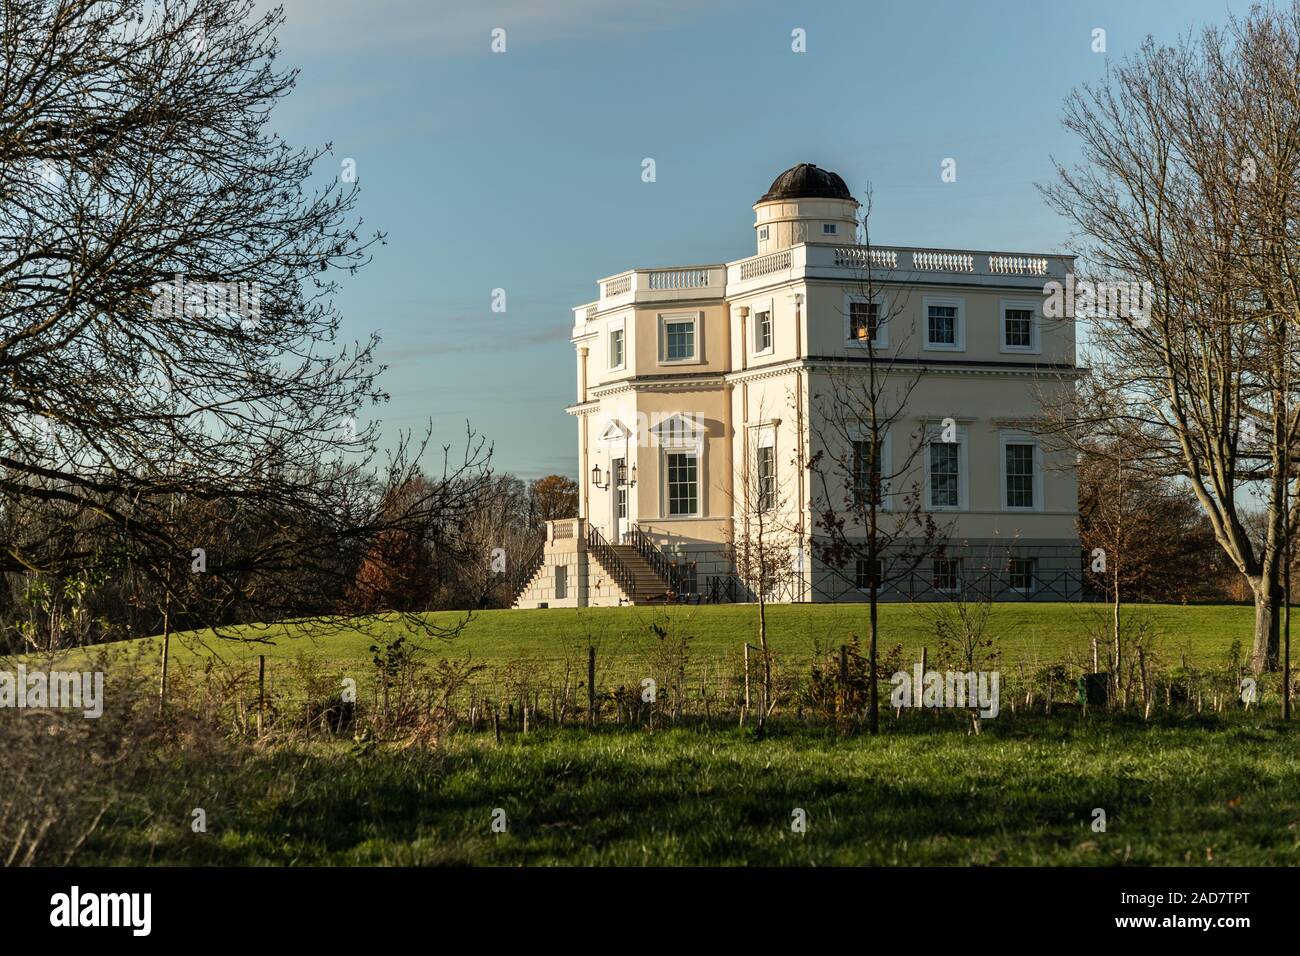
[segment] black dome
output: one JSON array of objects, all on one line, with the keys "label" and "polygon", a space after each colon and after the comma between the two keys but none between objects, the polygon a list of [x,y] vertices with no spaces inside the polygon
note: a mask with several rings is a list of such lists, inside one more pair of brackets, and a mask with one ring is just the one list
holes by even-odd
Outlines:
[{"label": "black dome", "polygon": [[849,200],[853,199],[843,179],[836,173],[821,169],[813,164],[801,163],[786,170],[776,177],[768,191],[760,198],[759,202],[782,199],[805,198],[827,198]]}]

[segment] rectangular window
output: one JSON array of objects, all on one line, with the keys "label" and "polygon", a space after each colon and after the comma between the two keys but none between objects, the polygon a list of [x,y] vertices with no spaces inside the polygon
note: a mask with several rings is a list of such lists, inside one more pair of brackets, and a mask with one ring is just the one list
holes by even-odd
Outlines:
[{"label": "rectangular window", "polygon": [[[881,589],[883,578],[883,562],[878,559],[874,562],[864,559],[857,559],[855,570],[855,587],[859,590],[870,590],[874,584],[877,591]],[[872,573],[874,564],[874,574]]]},{"label": "rectangular window", "polygon": [[850,339],[864,343],[878,339],[879,303],[864,301],[851,301],[849,305],[850,311]]},{"label": "rectangular window", "polygon": [[957,321],[958,311],[956,306],[946,305],[928,305],[927,310],[927,344],[953,346],[957,346]]},{"label": "rectangular window", "polygon": [[554,590],[556,599],[563,599],[567,598],[567,567],[563,565],[554,565]]},{"label": "rectangular window", "polygon": [[755,352],[763,352],[772,348],[773,341],[772,337],[773,333],[771,311],[766,310],[756,313],[755,319]]},{"label": "rectangular window", "polygon": [[1031,558],[1011,558],[1009,562],[1008,569],[1009,585],[1011,589],[1020,592],[1031,593],[1036,590],[1036,560]]},{"label": "rectangular window", "polygon": [[1035,476],[1034,471],[1034,456],[1035,446],[1031,444],[1006,444],[1005,448],[1006,460],[1006,506],[1014,508],[1035,508],[1034,493]]},{"label": "rectangular window", "polygon": [[1028,309],[1009,308],[1004,311],[1004,344],[1007,349],[1033,349],[1033,311]]},{"label": "rectangular window", "polygon": [[683,321],[665,321],[665,355],[667,361],[689,360],[695,358],[695,323],[692,319]]},{"label": "rectangular window", "polygon": [[698,460],[696,454],[680,453],[667,454],[667,487],[668,511],[670,516],[692,516],[698,514]]},{"label": "rectangular window", "polygon": [[627,518],[627,475],[625,459],[614,459],[611,463],[611,469],[616,487],[617,518]]},{"label": "rectangular window", "polygon": [[960,447],[959,443],[931,442],[929,446],[930,507],[955,508],[960,507]]},{"label": "rectangular window", "polygon": [[822,228],[823,235],[835,235],[837,232],[837,225],[832,223],[824,223]]},{"label": "rectangular window", "polygon": [[698,586],[697,565],[695,561],[690,561],[678,566],[678,573],[681,584],[682,593],[685,594],[693,595],[698,593]]},{"label": "rectangular window", "polygon": [[757,451],[757,504],[759,512],[767,512],[772,510],[776,503],[776,469],[775,448],[769,445],[759,447]]},{"label": "rectangular window", "polygon": [[961,589],[960,570],[960,564],[959,559],[935,558],[932,567],[933,577],[932,584],[936,590],[945,593],[959,593]]},{"label": "rectangular window", "polygon": [[620,328],[611,331],[610,336],[610,346],[609,365],[611,369],[621,368],[624,364],[624,329]]},{"label": "rectangular window", "polygon": [[854,440],[853,444],[853,501],[855,506],[860,507],[870,504],[871,500],[869,496],[874,495],[876,505],[881,504],[881,463],[879,451],[871,440]]},{"label": "rectangular window", "polygon": [[761,240],[767,240],[769,233],[769,227],[765,226],[759,228],[758,237]]}]

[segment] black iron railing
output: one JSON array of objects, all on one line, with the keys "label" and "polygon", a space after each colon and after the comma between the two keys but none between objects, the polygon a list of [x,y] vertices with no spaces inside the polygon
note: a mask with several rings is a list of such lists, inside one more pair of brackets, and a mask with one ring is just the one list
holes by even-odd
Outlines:
[{"label": "black iron railing", "polygon": [[543,564],[545,557],[545,542],[541,542],[525,560],[518,564],[521,576],[514,581],[513,596],[506,606],[513,607],[522,596],[527,587]]},{"label": "black iron railing", "polygon": [[[1104,599],[1095,586],[1094,576],[1070,568],[1046,572],[1036,572],[1031,588],[1013,589],[1010,577],[1005,571],[985,571],[961,574],[954,589],[941,588],[931,575],[920,570],[892,579],[888,576],[878,593],[880,599],[887,602],[929,600],[1018,602],[1095,601]],[[718,604],[751,602],[757,599],[736,575],[709,576],[700,595],[686,599],[698,603]],[[856,587],[852,575],[841,571],[833,573],[813,585],[812,600],[868,600],[868,591]],[[773,590],[768,599],[775,603],[792,600],[794,596],[787,582]]]},{"label": "black iron railing", "polygon": [[656,574],[674,594],[681,595],[684,590],[684,579],[676,565],[670,562],[650,537],[634,523],[627,535],[638,552],[647,562]]},{"label": "black iron railing", "polygon": [[588,530],[587,541],[588,551],[594,554],[599,562],[615,580],[631,600],[635,600],[635,577],[600,533],[595,526],[591,525]]}]

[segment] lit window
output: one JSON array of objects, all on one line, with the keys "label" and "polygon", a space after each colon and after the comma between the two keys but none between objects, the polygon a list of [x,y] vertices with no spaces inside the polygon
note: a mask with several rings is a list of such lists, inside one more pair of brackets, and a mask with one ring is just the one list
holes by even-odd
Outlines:
[{"label": "lit window", "polygon": [[1035,508],[1034,493],[1034,456],[1035,446],[1031,444],[1007,444],[1005,448],[1006,462],[1006,506],[1013,508]]},{"label": "lit window", "polygon": [[929,447],[930,507],[942,508],[958,508],[960,500],[959,490],[960,484],[960,444],[953,442],[930,442]]},{"label": "lit window", "polygon": [[611,368],[621,368],[624,364],[624,352],[625,336],[624,329],[620,328],[611,331],[610,336],[610,355],[609,364]]},{"label": "lit window", "polygon": [[770,511],[775,507],[776,491],[776,469],[775,448],[771,445],[759,447],[757,453],[757,473],[758,509],[761,513]]},{"label": "lit window", "polygon": [[772,321],[770,309],[755,313],[755,352],[763,352],[772,348]]},{"label": "lit window", "polygon": [[876,340],[878,336],[879,304],[875,302],[861,301],[851,301],[849,305],[850,311],[850,338],[855,341],[866,342]]},{"label": "lit window", "polygon": [[673,516],[686,516],[698,514],[698,460],[696,454],[680,453],[667,454],[667,494],[669,514]]}]

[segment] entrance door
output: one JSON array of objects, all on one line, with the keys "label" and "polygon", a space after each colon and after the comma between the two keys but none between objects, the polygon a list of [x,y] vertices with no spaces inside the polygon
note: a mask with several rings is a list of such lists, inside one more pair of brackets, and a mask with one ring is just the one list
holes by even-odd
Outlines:
[{"label": "entrance door", "polygon": [[611,525],[614,535],[612,543],[622,545],[624,533],[628,530],[627,498],[628,492],[625,459],[620,458],[611,460],[611,482],[612,516]]}]

